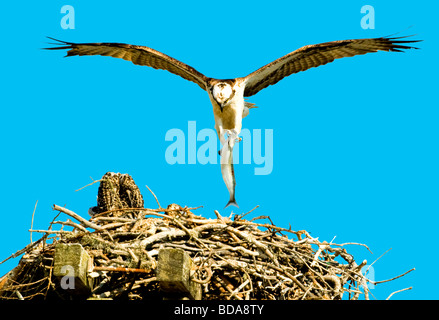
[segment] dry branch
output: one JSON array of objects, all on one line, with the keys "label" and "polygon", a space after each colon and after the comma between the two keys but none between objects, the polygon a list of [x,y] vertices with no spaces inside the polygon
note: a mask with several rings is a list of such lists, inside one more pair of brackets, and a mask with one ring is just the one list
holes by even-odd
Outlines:
[{"label": "dry branch", "polygon": [[54,204],[53,207],[53,209],[64,213],[70,216],[78,221],[85,226],[96,230],[103,230],[103,228],[102,227],[91,222],[83,218],[79,215],[72,211],[63,207],[57,206],[59,205]]}]

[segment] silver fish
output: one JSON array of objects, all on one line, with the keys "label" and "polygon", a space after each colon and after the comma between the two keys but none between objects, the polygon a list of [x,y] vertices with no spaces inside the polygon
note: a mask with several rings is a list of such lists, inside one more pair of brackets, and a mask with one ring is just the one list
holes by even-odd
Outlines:
[{"label": "silver fish", "polygon": [[221,150],[221,171],[223,179],[226,185],[229,192],[230,197],[229,201],[225,207],[226,208],[231,205],[235,206],[239,208],[238,204],[236,203],[235,196],[235,190],[236,182],[234,173],[233,160],[233,148],[236,140],[240,138],[234,133],[229,131],[229,135]]}]

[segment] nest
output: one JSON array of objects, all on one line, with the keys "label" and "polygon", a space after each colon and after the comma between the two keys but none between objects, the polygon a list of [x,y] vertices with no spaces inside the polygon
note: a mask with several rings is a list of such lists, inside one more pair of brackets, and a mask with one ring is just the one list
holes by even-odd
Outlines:
[{"label": "nest", "polygon": [[[92,217],[88,220],[65,208],[54,205],[53,209],[69,216],[75,220],[53,221],[47,230],[31,230],[45,235],[7,259],[24,254],[17,267],[0,279],[0,299],[91,299],[122,299],[135,300],[162,299],[168,294],[162,290],[157,274],[159,252],[164,249],[179,249],[190,255],[191,267],[189,274],[190,282],[198,285],[201,289],[201,300],[219,299],[262,300],[323,299],[331,300],[369,298],[368,283],[380,283],[386,281],[372,282],[361,270],[367,261],[357,264],[344,247],[353,243],[340,244],[321,242],[304,230],[298,231],[275,226],[268,217],[262,216],[247,220],[243,219],[248,213],[231,217],[223,217],[215,210],[216,219],[208,219],[194,213],[197,208],[190,208],[172,204],[165,208],[153,209],[143,208],[143,199],[131,176],[107,173],[100,181],[98,205],[90,210]],[[59,280],[53,275],[55,248],[59,244],[80,244],[92,259],[87,269],[87,277],[92,285],[86,295],[77,296],[62,288]],[[53,229],[53,225],[62,225],[57,231]]]}]

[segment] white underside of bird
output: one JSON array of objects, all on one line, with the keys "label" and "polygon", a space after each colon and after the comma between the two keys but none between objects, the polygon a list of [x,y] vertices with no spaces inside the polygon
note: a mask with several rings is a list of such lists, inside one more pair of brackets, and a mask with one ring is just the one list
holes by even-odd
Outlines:
[{"label": "white underside of bird", "polygon": [[241,132],[242,126],[242,119],[249,114],[249,109],[244,100],[244,87],[245,83],[242,81],[237,81],[233,86],[229,83],[218,80],[218,82],[214,84],[212,90],[208,90],[209,97],[212,104],[215,122],[215,127],[222,146],[225,142],[225,130],[232,130],[237,136]]}]

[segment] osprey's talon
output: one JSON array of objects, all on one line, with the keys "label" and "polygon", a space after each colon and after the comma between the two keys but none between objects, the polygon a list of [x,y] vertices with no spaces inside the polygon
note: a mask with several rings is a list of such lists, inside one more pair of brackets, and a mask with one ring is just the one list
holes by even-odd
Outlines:
[{"label": "osprey's talon", "polygon": [[239,137],[239,134],[236,129],[233,129],[232,131],[234,136],[238,142],[242,141],[242,137]]},{"label": "osprey's talon", "polygon": [[226,135],[227,133],[228,137],[227,139],[231,137],[235,139],[235,141],[239,142],[242,141],[242,137],[240,137],[239,138],[238,133],[236,129],[232,129],[230,130],[226,130]]}]

